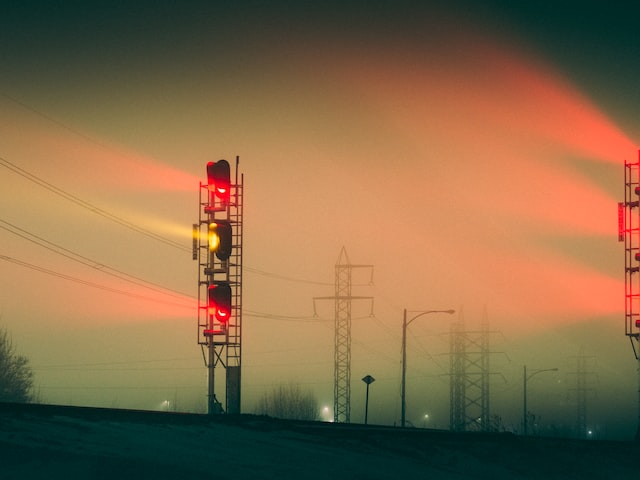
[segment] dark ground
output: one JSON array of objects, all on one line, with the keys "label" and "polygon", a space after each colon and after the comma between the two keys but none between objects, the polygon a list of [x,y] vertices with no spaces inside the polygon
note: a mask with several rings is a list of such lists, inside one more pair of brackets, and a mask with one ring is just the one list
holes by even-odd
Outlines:
[{"label": "dark ground", "polygon": [[307,479],[369,479],[410,478],[457,479],[639,479],[640,444],[632,442],[622,442],[521,437],[510,434],[452,433],[444,431],[308,422],[284,421],[251,415],[211,417],[204,415],[37,405],[0,404],[0,479],[178,479],[188,478],[243,479],[247,478],[276,479],[302,478]]}]

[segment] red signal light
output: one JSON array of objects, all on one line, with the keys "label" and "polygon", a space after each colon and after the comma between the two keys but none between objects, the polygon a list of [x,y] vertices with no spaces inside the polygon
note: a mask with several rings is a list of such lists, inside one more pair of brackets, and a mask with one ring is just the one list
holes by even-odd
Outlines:
[{"label": "red signal light", "polygon": [[213,192],[215,196],[225,203],[228,203],[230,198],[230,188],[231,184],[230,177],[230,164],[225,160],[223,159],[216,162],[209,162],[207,165],[207,173],[208,189]]},{"label": "red signal light", "polygon": [[227,323],[231,317],[232,305],[232,293],[230,285],[222,282],[208,287],[208,312],[210,316],[214,316],[220,323]]}]

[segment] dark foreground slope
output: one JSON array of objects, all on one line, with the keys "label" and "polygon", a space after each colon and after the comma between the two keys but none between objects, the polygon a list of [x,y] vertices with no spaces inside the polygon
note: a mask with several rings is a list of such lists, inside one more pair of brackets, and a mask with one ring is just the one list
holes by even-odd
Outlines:
[{"label": "dark foreground slope", "polygon": [[0,479],[187,479],[241,479],[250,478],[273,479],[389,479],[398,478],[471,479],[475,478],[498,479],[534,478],[547,479],[639,479],[640,449],[636,443],[525,438],[507,434],[454,434],[440,431],[285,421],[253,416],[216,416],[52,406],[0,404]]}]

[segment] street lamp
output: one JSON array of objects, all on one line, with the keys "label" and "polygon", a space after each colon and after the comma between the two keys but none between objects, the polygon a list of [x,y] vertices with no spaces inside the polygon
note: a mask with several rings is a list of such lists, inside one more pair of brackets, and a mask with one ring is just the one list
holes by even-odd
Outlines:
[{"label": "street lamp", "polygon": [[402,368],[401,391],[401,426],[405,427],[406,394],[406,331],[409,324],[421,316],[432,313],[441,313],[454,314],[455,310],[452,309],[448,310],[436,310],[422,311],[407,321],[407,310],[404,309],[402,332]]},{"label": "street lamp", "polygon": [[523,424],[524,436],[528,436],[528,429],[527,406],[527,383],[529,379],[538,374],[544,372],[554,371],[558,371],[558,368],[554,368],[546,369],[535,370],[527,376],[527,368],[525,364],[524,369],[524,373],[523,377],[524,381],[523,396]]}]

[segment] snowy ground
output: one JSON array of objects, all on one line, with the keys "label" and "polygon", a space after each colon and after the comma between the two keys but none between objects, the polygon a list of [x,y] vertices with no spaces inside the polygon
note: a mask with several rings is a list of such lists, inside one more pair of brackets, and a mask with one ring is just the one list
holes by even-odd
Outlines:
[{"label": "snowy ground", "polygon": [[456,434],[418,429],[404,429],[279,421],[256,416],[228,417],[212,421],[208,416],[44,406],[13,406],[0,404],[0,479],[178,479],[189,478],[242,479],[249,478],[272,479],[381,479],[410,478],[451,479],[482,478],[491,479],[543,478],[548,479],[638,479],[640,445],[628,442],[608,442],[526,438],[510,435]]}]

